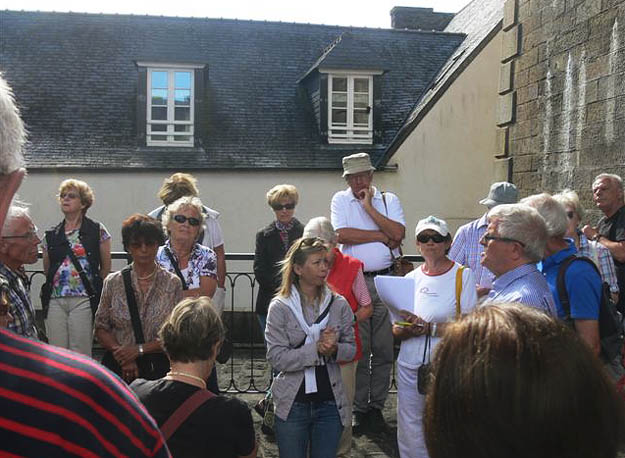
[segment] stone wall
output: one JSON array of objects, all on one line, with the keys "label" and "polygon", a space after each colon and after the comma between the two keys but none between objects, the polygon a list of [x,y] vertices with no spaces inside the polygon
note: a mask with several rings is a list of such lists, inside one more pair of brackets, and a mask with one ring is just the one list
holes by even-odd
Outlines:
[{"label": "stone wall", "polygon": [[554,192],[568,187],[579,191],[586,208],[592,208],[590,187],[594,176],[604,171],[625,176],[625,0],[506,0],[504,10],[502,58],[500,73],[498,120],[500,142],[498,160],[507,162],[509,175],[525,196],[540,191]]}]

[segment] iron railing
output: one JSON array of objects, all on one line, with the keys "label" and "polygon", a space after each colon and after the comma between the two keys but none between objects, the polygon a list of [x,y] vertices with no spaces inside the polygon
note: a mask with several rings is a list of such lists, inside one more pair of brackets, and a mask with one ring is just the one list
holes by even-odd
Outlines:
[{"label": "iron railing", "polygon": [[[223,317],[233,339],[234,350],[232,358],[225,365],[218,365],[218,375],[220,383],[220,390],[233,393],[243,393],[266,392],[271,384],[272,375],[265,358],[265,349],[257,319],[254,310],[256,291],[256,282],[251,263],[254,257],[253,253],[226,253],[226,259],[230,265],[248,262],[247,266],[227,272],[226,278],[227,302]],[[36,298],[38,290],[36,287],[37,283],[41,284],[45,279],[42,269],[26,269],[29,278],[34,285],[32,296]],[[113,265],[119,265],[128,259],[126,252],[112,252]],[[405,255],[409,261],[418,263],[423,262],[423,257],[414,255]],[[94,358],[102,355],[102,349],[94,342]],[[394,391],[396,387],[395,374],[395,365],[393,371],[390,390]]]}]

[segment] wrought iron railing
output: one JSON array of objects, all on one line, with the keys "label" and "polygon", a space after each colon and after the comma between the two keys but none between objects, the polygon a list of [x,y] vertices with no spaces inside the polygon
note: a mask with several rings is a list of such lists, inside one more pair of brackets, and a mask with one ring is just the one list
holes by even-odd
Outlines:
[{"label": "wrought iron railing", "polygon": [[[271,371],[265,359],[265,349],[257,319],[254,310],[256,291],[256,282],[251,263],[254,257],[253,253],[226,253],[226,259],[231,267],[233,264],[248,263],[239,269],[228,270],[226,277],[227,305],[224,311],[224,320],[233,338],[234,349],[233,356],[226,364],[218,366],[219,385],[221,390],[233,393],[243,393],[266,392],[271,383]],[[31,295],[36,299],[38,287],[45,279],[42,269],[35,268],[26,270],[34,287]],[[123,265],[127,260],[127,254],[123,252],[112,252],[114,267]],[[422,256],[409,255],[405,257],[412,262],[423,262]],[[94,357],[101,356],[102,351],[96,343],[94,347]],[[392,373],[391,390],[396,389],[395,374],[395,366]]]}]

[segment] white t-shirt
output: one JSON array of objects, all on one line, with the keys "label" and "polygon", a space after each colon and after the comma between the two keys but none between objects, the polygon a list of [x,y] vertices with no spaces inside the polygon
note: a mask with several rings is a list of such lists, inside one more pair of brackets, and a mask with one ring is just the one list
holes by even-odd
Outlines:
[{"label": "white t-shirt", "polygon": [[[407,278],[413,278],[415,282],[415,296],[413,313],[428,322],[446,322],[455,320],[456,312],[456,300],[455,293],[456,273],[460,265],[455,262],[451,269],[442,274],[432,276],[424,273],[421,266],[406,275]],[[419,336],[402,341],[398,358],[398,363],[411,369],[416,369],[422,364],[423,360],[426,336]],[[475,308],[477,301],[474,273],[467,267],[462,273],[462,290],[460,300],[460,308],[463,315]],[[440,338],[439,337],[432,337],[430,347],[432,353]]]},{"label": "white t-shirt", "polygon": [[[346,228],[352,228],[366,230],[380,230],[372,218],[366,213],[360,200],[356,198],[350,188],[335,194],[332,199],[331,206],[331,221],[335,230]],[[365,272],[382,270],[387,268],[393,263],[389,248],[381,242],[370,242],[354,245],[339,244],[339,249],[345,254],[352,256],[363,262]],[[372,200],[373,207],[384,216],[405,226],[405,220],[400,202],[397,196],[389,192],[385,192],[386,207],[380,191],[373,187],[374,193]],[[395,250],[393,255],[398,256],[400,251]]]}]

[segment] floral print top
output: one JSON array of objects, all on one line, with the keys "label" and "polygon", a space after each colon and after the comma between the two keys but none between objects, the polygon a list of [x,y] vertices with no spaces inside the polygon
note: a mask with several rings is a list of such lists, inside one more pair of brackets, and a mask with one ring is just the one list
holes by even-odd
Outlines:
[{"label": "floral print top", "polygon": [[[187,285],[188,289],[195,289],[200,287],[200,277],[210,277],[216,279],[217,277],[216,273],[217,265],[216,255],[213,250],[198,243],[195,243],[192,250],[186,269],[180,269]],[[169,239],[164,246],[159,247],[156,259],[157,263],[170,272],[176,274],[175,269],[169,257],[165,251],[165,246],[169,249],[177,263],[178,261],[176,255],[171,247]]]},{"label": "floral print top", "polygon": [[[66,256],[57,271],[53,279],[52,286],[52,293],[51,297],[65,297],[88,296],[88,295],[79,275],[70,258]],[[87,257],[86,250],[79,240],[79,228],[65,234],[77,259],[90,279],[93,277]],[[111,235],[103,224],[99,222],[100,228],[100,244],[111,238]],[[45,236],[42,243],[44,249],[47,250],[46,241]]]}]

